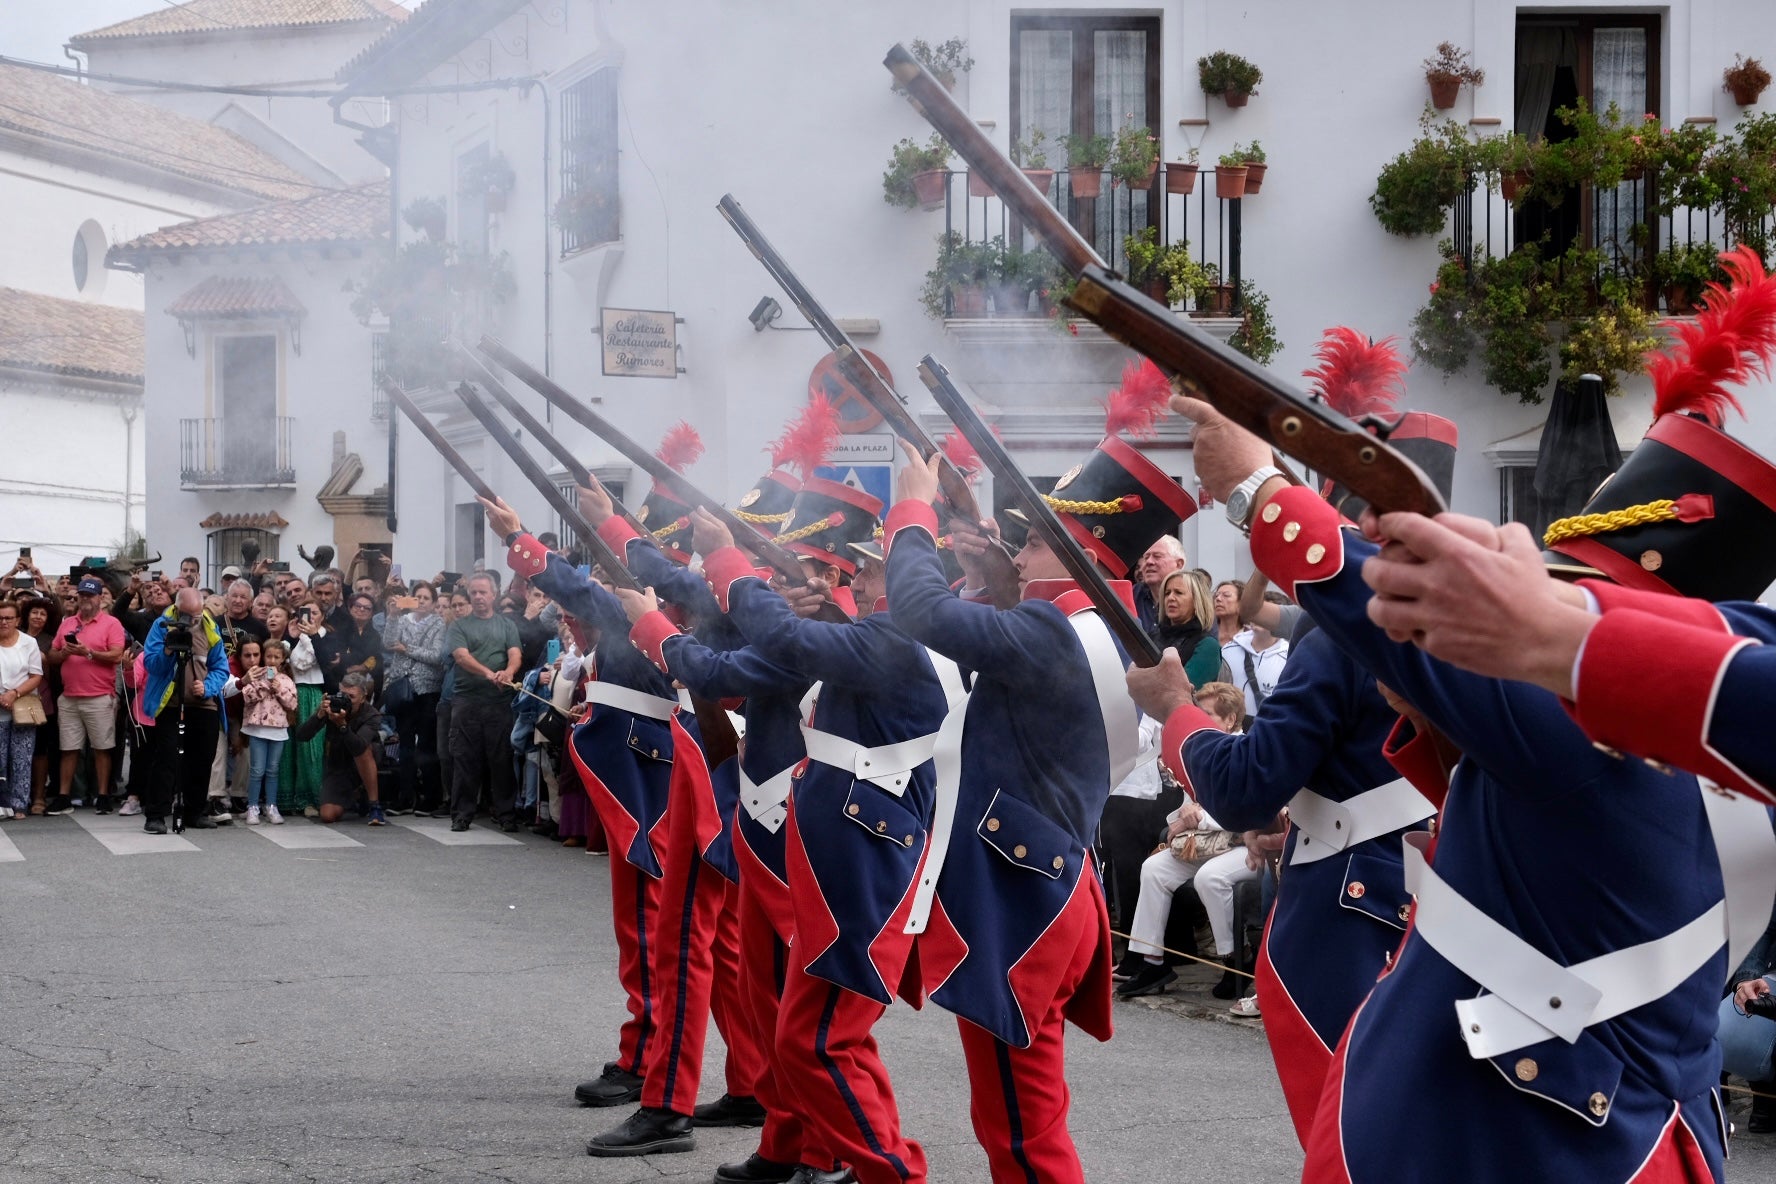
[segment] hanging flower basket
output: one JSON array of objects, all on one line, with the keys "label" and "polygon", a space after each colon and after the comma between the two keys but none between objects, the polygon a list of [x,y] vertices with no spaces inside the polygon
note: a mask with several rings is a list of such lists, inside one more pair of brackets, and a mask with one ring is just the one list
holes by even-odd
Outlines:
[{"label": "hanging flower basket", "polygon": [[1222,165],[1217,167],[1215,173],[1217,198],[1224,200],[1240,199],[1245,195],[1249,170],[1249,165],[1231,166]]},{"label": "hanging flower basket", "polygon": [[1193,193],[1196,187],[1199,165],[1192,162],[1168,162],[1166,169],[1166,193],[1171,194],[1180,194],[1187,195]]},{"label": "hanging flower basket", "polygon": [[1045,168],[1026,168],[1021,170],[1034,186],[1045,195],[1049,193],[1056,170]]},{"label": "hanging flower basket", "polygon": [[1259,192],[1268,167],[1267,163],[1248,163],[1244,192],[1244,196],[1250,196],[1255,195]]},{"label": "hanging flower basket", "polygon": [[1069,170],[1072,193],[1075,198],[1097,198],[1101,192],[1102,182],[1102,169],[1098,167],[1077,167]]},{"label": "hanging flower basket", "polygon": [[915,173],[911,179],[914,192],[922,210],[934,210],[944,206],[947,183],[947,170],[937,169]]},{"label": "hanging flower basket", "polygon": [[1453,108],[1457,100],[1462,82],[1461,77],[1447,76],[1439,76],[1428,79],[1433,107],[1438,110],[1447,110]]},{"label": "hanging flower basket", "polygon": [[994,196],[995,191],[984,174],[977,170],[970,170],[968,174],[968,195],[972,198],[982,198]]}]

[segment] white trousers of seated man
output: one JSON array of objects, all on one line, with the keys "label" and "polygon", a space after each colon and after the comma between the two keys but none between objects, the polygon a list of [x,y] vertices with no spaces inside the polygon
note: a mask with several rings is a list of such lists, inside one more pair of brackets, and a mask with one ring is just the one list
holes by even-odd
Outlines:
[{"label": "white trousers of seated man", "polygon": [[1234,952],[1233,916],[1235,888],[1242,882],[1258,879],[1260,872],[1247,867],[1245,848],[1237,846],[1200,864],[1177,859],[1167,848],[1155,853],[1142,862],[1140,890],[1130,930],[1129,952],[1151,958],[1160,958],[1175,891],[1193,881],[1209,919],[1217,956],[1226,957]]}]

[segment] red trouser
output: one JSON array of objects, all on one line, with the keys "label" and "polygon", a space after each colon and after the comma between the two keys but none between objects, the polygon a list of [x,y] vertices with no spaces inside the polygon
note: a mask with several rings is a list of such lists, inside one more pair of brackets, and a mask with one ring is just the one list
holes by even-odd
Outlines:
[{"label": "red trouser", "polygon": [[617,854],[610,855],[612,885],[613,923],[618,951],[618,975],[626,996],[629,1019],[620,1027],[617,1064],[626,1071],[642,1076],[656,1032],[655,1002],[650,964],[650,948],[657,925],[660,883]]},{"label": "red trouser", "polygon": [[1083,1184],[1085,1177],[1067,1125],[1070,1096],[1065,1080],[1065,1008],[1090,969],[1098,946],[1099,909],[1064,912],[1055,924],[1076,924],[1080,931],[1073,958],[1057,992],[1044,1011],[1031,1022],[1032,1042],[1028,1048],[1014,1048],[968,1020],[958,1020],[971,1086],[971,1115],[978,1143],[986,1150],[993,1184]]},{"label": "red trouser", "polygon": [[902,1137],[892,1085],[870,1030],[886,1009],[883,1004],[807,973],[803,942],[792,947],[792,963],[785,986],[777,1031],[778,1060],[810,1124],[817,1127],[827,1146],[854,1171],[861,1184],[922,1184],[926,1179],[926,1159],[919,1144]]}]

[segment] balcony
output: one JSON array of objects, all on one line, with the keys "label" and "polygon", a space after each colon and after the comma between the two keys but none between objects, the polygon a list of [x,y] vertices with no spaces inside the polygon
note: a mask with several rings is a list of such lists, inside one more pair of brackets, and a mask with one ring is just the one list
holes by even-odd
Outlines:
[{"label": "balcony", "polygon": [[180,419],[181,487],[189,490],[294,488],[295,482],[291,444],[294,418],[250,419],[225,418]]},{"label": "balcony", "polygon": [[[1183,244],[1202,272],[1205,283],[1173,304],[1181,313],[1189,302],[1196,317],[1235,318],[1242,316],[1241,217],[1244,199],[1258,192],[1248,179],[1242,197],[1217,197],[1218,174],[1212,167],[1172,176],[1163,163],[1148,188],[1134,188],[1115,182],[1107,169],[1099,174],[1096,196],[1088,196],[1090,181],[1069,170],[1025,172],[1094,247],[1109,266],[1164,303],[1169,285],[1139,259],[1131,266],[1127,243],[1150,227],[1155,233],[1147,247],[1161,251]],[[938,302],[945,322],[984,318],[1060,318],[1055,301],[1045,294],[1061,277],[1035,239],[986,185],[963,171],[945,171],[942,200],[945,235],[967,248],[1003,247],[1005,262],[1000,273],[982,275],[980,284],[952,283],[940,290],[927,286],[927,307],[935,313]]]}]

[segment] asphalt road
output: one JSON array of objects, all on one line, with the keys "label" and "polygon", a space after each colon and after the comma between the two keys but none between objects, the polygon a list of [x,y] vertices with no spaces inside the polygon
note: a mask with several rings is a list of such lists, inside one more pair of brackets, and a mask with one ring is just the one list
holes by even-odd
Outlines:
[{"label": "asphalt road", "polygon": [[[0,1184],[136,1181],[218,1182],[707,1181],[713,1166],[751,1151],[753,1131],[700,1131],[694,1153],[639,1160],[594,1160],[583,1155],[583,1140],[628,1113],[575,1107],[570,1090],[607,1060],[621,1009],[609,931],[607,860],[530,837],[495,845],[445,846],[434,831],[289,823],[276,837],[358,844],[290,850],[243,826],[190,834],[179,848],[121,856],[105,846],[137,831],[87,817],[7,823],[0,846]],[[1074,1133],[1093,1184],[1198,1179],[1234,1184],[1295,1180],[1301,1160],[1259,1031],[1133,1003],[1119,1005],[1117,1038],[1105,1045],[1069,1031]],[[987,1173],[969,1126],[965,1073],[952,1019],[896,1005],[876,1029],[900,1099],[904,1128],[926,1146],[934,1181],[982,1181]],[[1776,1141],[1762,1138],[1736,1150],[1735,1178],[1776,1177]],[[720,1093],[719,1044],[713,1035],[704,1098]]]}]

